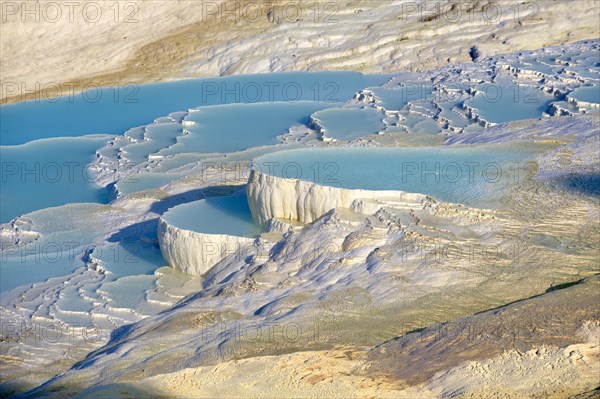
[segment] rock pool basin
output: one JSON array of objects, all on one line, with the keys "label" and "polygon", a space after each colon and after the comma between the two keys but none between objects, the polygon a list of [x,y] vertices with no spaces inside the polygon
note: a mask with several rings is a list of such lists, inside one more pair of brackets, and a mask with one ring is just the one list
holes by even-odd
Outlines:
[{"label": "rock pool basin", "polygon": [[227,255],[233,253],[243,253],[243,247],[252,244],[262,231],[259,225],[254,224],[245,194],[225,197],[213,197],[176,206],[167,211],[159,220],[158,231],[159,244],[165,260],[172,266],[187,274],[202,275]]},{"label": "rock pool basin", "polygon": [[352,207],[355,200],[386,198],[417,206],[431,197],[436,200],[483,208],[494,208],[511,187],[532,176],[536,170],[535,156],[548,149],[548,144],[533,143],[483,145],[468,147],[360,148],[325,148],[301,149],[277,152],[256,158],[247,188],[249,205],[255,221],[262,224],[274,217],[310,223],[334,207]]}]

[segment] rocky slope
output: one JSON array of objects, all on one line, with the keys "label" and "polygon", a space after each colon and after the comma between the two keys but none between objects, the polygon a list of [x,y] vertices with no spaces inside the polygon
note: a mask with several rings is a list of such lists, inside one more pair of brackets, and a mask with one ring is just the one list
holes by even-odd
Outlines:
[{"label": "rocky slope", "polygon": [[560,44],[596,37],[600,34],[597,22],[600,4],[592,0],[526,2],[505,0],[431,2],[400,0],[382,2],[376,1],[339,0],[312,4],[279,0],[246,3],[232,0],[208,2],[184,1],[120,1],[108,3],[85,0],[69,6],[50,1],[42,1],[27,7],[22,3],[3,2],[0,35],[2,102],[13,102],[28,98],[51,99],[59,93],[69,94],[87,88],[93,90],[99,86],[118,86],[199,76],[298,70],[354,70],[372,73],[430,69],[451,63],[469,61],[475,57]]}]

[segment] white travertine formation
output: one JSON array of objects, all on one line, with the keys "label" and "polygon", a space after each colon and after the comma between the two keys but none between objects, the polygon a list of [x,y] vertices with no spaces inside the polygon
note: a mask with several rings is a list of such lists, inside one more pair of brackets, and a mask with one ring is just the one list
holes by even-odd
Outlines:
[{"label": "white travertine formation", "polygon": [[207,272],[210,268],[229,255],[234,254],[241,257],[245,253],[244,249],[254,244],[254,238],[221,234],[209,234],[191,231],[171,225],[161,218],[158,225],[158,239],[161,251],[168,264],[184,273],[192,275],[201,275]]},{"label": "white travertine formation", "polygon": [[575,97],[571,95],[567,95],[566,98],[569,103],[571,103],[580,108],[600,108],[600,104],[594,102],[590,102],[578,99]]},{"label": "white travertine formation", "polygon": [[356,199],[369,199],[373,198],[382,199],[388,198],[405,203],[409,207],[416,207],[421,208],[429,199],[426,195],[409,193],[393,190],[373,190],[347,189],[321,185],[308,181],[276,177],[252,170],[247,186],[247,195],[249,206],[255,221],[263,225],[272,218],[278,218],[296,220],[305,223],[311,223],[333,208],[342,207],[350,208]]}]

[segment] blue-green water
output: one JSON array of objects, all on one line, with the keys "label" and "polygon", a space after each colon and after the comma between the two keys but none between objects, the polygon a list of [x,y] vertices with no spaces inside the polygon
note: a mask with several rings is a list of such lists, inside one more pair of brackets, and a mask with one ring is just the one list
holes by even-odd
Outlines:
[{"label": "blue-green water", "polygon": [[[361,89],[371,87],[380,105],[389,110],[405,109],[398,122],[417,131],[440,132],[439,124],[429,117],[437,111],[431,102],[432,88],[426,85],[406,83],[393,89],[377,88],[391,76],[341,72],[302,73],[298,72],[196,79],[115,89],[101,88],[101,96],[90,100],[91,93],[63,97],[55,101],[30,101],[0,107],[0,153],[2,168],[2,188],[0,192],[0,221],[5,222],[14,217],[40,209],[45,211],[29,214],[34,229],[43,232],[42,244],[78,242],[77,255],[70,260],[55,262],[52,256],[37,260],[38,253],[13,254],[2,260],[2,291],[68,274],[84,264],[82,255],[85,242],[105,235],[106,228],[115,229],[119,209],[99,206],[109,201],[108,189],[97,186],[87,166],[109,139],[137,126],[147,125],[146,130],[133,129],[128,136],[131,144],[106,150],[106,154],[122,157],[136,165],[163,156],[161,165],[143,165],[150,172],[119,181],[116,188],[123,194],[154,188],[185,175],[187,169],[168,170],[172,167],[195,162],[211,153],[228,153],[277,143],[277,136],[286,133],[292,125],[308,122],[311,115],[320,121],[331,137],[348,139],[382,130],[383,113],[372,109],[339,107]],[[351,188],[392,189],[424,193],[439,199],[476,206],[490,202],[502,194],[513,178],[515,163],[526,162],[536,154],[536,148],[501,146],[482,146],[474,148],[394,148],[310,149],[281,152],[257,158],[256,163],[279,162],[286,177],[314,178],[317,183]],[[118,301],[139,301],[144,290],[152,286],[151,272],[165,263],[148,235],[139,241],[139,234],[153,234],[153,219],[131,226],[124,226],[109,244],[102,239],[99,247],[105,252],[95,254],[113,278],[144,275],[103,289],[111,298],[136,286],[134,297]],[[203,200],[173,208],[163,216],[179,227],[211,234],[228,234],[255,237],[262,231],[253,222],[244,195]],[[479,94],[467,103],[491,123],[539,117],[551,99],[540,91],[522,94],[515,100],[507,86],[498,102],[493,102]],[[160,116],[191,109],[184,126],[161,117],[160,123],[148,125]],[[113,259],[109,256],[114,248],[131,252],[130,244],[142,243],[139,251]],[[443,108],[448,119],[462,122],[451,104]],[[45,208],[81,202],[95,204],[49,209]],[[49,247],[48,254],[64,255],[65,249]],[[85,136],[91,134],[106,134],[101,137]],[[293,169],[299,167],[300,177]]]},{"label": "blue-green water", "polygon": [[364,135],[373,134],[385,129],[386,125],[382,122],[385,116],[382,112],[372,108],[333,108],[315,112],[312,116],[325,131],[327,136],[333,138],[340,140],[347,140],[359,137]]},{"label": "blue-green water", "polygon": [[384,83],[390,75],[366,75],[355,72],[290,72],[193,79],[170,82],[107,88],[91,88],[82,94],[70,95],[48,100],[42,99],[0,106],[0,145],[15,145],[42,138],[76,136],[91,134],[121,134],[133,126],[149,124],[155,119],[173,112],[206,105],[284,101],[289,102],[298,101],[333,102],[346,101],[362,88]]},{"label": "blue-green water", "polygon": [[177,143],[171,147],[160,152],[161,156],[189,152],[213,153],[234,152],[257,146],[277,143],[276,136],[286,133],[290,126],[308,123],[309,117],[312,113],[334,105],[332,104],[307,101],[299,102],[284,102],[245,104],[231,104],[203,107],[189,114],[186,120],[195,122],[195,124],[186,127],[190,134],[179,137]]},{"label": "blue-green water", "polygon": [[162,216],[164,220],[171,225],[187,230],[210,234],[222,234],[251,237],[256,237],[262,232],[261,227],[254,223],[252,217],[245,195],[239,195],[228,197],[213,197],[198,201],[177,206],[171,209]]},{"label": "blue-green water", "polygon": [[94,158],[95,150],[106,142],[107,138],[76,137],[39,140],[17,146],[0,146],[1,167],[0,214],[0,222],[4,223],[17,216],[39,209],[67,204],[73,202],[84,202],[107,203],[109,199],[108,190],[94,183],[94,174],[86,167]]},{"label": "blue-green water", "polygon": [[488,205],[496,200],[503,190],[512,184],[521,181],[531,172],[533,165],[529,162],[546,148],[541,146],[496,144],[468,147],[366,148],[335,148],[301,149],[277,152],[256,158],[253,163],[254,168],[265,173],[285,178],[307,180],[323,185],[353,189],[386,190],[397,190],[428,195],[440,200],[474,206]]},{"label": "blue-green water", "polygon": [[577,100],[591,103],[600,104],[600,86],[596,85],[590,86],[581,87],[573,91],[569,96],[574,98]]},{"label": "blue-green water", "polygon": [[[93,134],[118,135],[135,126],[150,123],[157,118],[176,111],[216,104],[243,103],[211,107],[194,113],[189,119],[200,118],[197,125],[190,127],[190,135],[176,139],[183,133],[177,124],[168,122],[148,126],[146,140],[125,146],[122,156],[135,163],[146,161],[149,155],[169,145],[175,145],[164,151],[165,155],[181,152],[226,152],[242,150],[252,146],[276,143],[276,135],[285,133],[292,124],[307,122],[312,113],[352,97],[356,91],[367,86],[384,82],[390,77],[385,75],[365,75],[353,72],[321,72],[317,73],[295,72],[188,80],[135,86],[133,91],[123,93],[125,89],[105,88],[99,90],[100,94],[92,102],[90,92],[61,97],[54,101],[31,101],[0,106],[0,154],[2,159],[1,222],[34,210],[74,202],[91,202],[104,203],[108,201],[108,191],[95,185],[86,165],[93,160],[94,153],[106,140],[72,137]],[[153,187],[165,179],[145,179],[139,186],[141,189]],[[121,184],[123,191],[132,192],[136,184],[125,187]],[[53,140],[34,141],[46,138]]]},{"label": "blue-green water", "polygon": [[477,110],[477,112],[485,121],[493,123],[501,123],[518,120],[540,118],[548,108],[554,97],[534,87],[512,83],[512,81],[505,79],[499,79],[495,84],[482,84],[476,88],[480,91],[474,97],[465,101],[465,104]]},{"label": "blue-green water", "polygon": [[108,211],[103,205],[93,204],[74,204],[67,205],[61,209],[55,208],[46,209],[30,213],[28,217],[32,224],[34,231],[41,233],[38,239],[29,243],[20,245],[7,245],[0,254],[0,293],[4,293],[19,286],[44,281],[52,277],[64,276],[85,265],[82,255],[86,249],[91,250],[95,246],[97,237],[104,227],[104,221]]}]

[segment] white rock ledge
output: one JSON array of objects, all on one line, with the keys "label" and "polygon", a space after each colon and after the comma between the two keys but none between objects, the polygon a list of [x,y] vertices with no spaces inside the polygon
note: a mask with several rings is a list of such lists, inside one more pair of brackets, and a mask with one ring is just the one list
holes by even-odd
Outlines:
[{"label": "white rock ledge", "polygon": [[243,249],[253,246],[256,238],[221,234],[207,234],[184,229],[169,224],[160,217],[158,227],[158,239],[161,251],[168,264],[184,273],[192,275],[202,275],[227,256],[235,253],[239,256],[243,256],[247,252]]},{"label": "white rock ledge", "polygon": [[566,98],[569,103],[571,103],[580,108],[600,108],[600,104],[592,102],[583,101],[569,95],[568,94]]},{"label": "white rock ledge", "polygon": [[294,220],[304,223],[310,223],[317,219],[333,208],[341,207],[357,209],[362,208],[352,206],[355,201],[365,199],[390,199],[412,208],[421,208],[432,199],[422,194],[416,194],[395,190],[375,190],[347,189],[321,185],[308,181],[277,177],[252,170],[247,185],[247,196],[250,209],[255,222],[265,225],[270,219],[275,218]]}]

